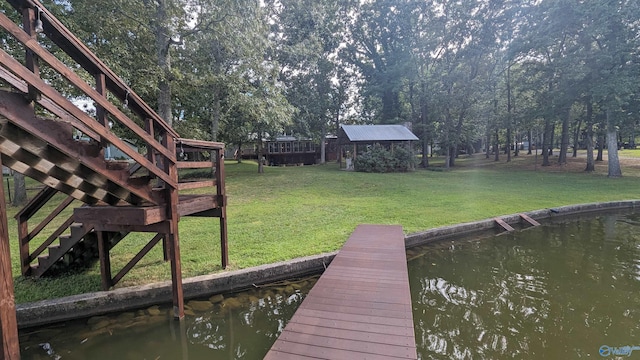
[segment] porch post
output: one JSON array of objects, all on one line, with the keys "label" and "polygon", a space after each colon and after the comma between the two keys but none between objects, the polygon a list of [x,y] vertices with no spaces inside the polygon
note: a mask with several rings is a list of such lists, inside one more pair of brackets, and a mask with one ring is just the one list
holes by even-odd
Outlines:
[{"label": "porch post", "polygon": [[[4,360],[16,360],[20,359],[20,354],[17,325],[13,280],[12,273],[7,219],[4,187],[0,185],[0,335],[2,339],[0,354]],[[0,168],[2,168],[2,163],[0,159]]]}]

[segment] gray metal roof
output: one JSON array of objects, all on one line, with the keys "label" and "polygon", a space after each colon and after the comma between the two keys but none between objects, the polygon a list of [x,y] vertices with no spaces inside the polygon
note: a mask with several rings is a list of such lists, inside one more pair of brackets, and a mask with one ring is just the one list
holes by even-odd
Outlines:
[{"label": "gray metal roof", "polygon": [[404,141],[419,140],[409,129],[402,125],[342,125],[342,130],[351,142],[366,141]]}]

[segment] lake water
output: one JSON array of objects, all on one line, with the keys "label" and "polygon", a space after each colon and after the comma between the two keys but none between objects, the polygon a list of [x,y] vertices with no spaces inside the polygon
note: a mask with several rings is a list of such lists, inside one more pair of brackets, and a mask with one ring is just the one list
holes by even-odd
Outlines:
[{"label": "lake water", "polygon": [[[593,219],[547,225],[483,239],[437,242],[408,252],[417,348],[421,359],[594,358],[624,352],[640,357],[640,215],[604,215]],[[262,359],[297,308],[316,279],[306,279],[297,283],[283,283],[222,298],[218,297],[191,303],[184,322],[170,320],[168,308],[157,307],[116,315],[20,332],[23,359]]]},{"label": "lake water", "polygon": [[[640,225],[640,217],[636,215],[610,215],[591,220],[544,226],[482,240],[434,244],[425,248],[426,253],[409,262],[409,273],[413,296],[416,341],[422,359],[506,359],[510,358],[555,359],[600,358],[600,347],[605,352],[626,346],[640,346]],[[633,355],[640,357],[640,348]]]}]

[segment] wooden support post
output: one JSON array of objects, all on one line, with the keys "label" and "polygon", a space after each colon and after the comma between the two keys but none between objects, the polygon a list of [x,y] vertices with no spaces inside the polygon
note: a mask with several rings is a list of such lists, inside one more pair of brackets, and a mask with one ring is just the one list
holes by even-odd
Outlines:
[{"label": "wooden support post", "polygon": [[[167,233],[171,265],[172,285],[172,291],[174,318],[182,320],[184,317],[184,300],[182,284],[182,280],[180,256],[180,249],[178,229],[179,214],[178,213],[178,202],[179,200],[177,188],[172,188],[169,184],[165,184],[167,218],[169,221],[169,233]],[[164,167],[170,178],[177,180],[177,164],[171,163],[170,159],[164,159]],[[171,154],[176,154],[176,149],[175,139],[165,133],[163,137],[163,144]]]},{"label": "wooden support post", "polygon": [[100,263],[101,279],[102,289],[105,291],[109,290],[113,284],[111,274],[110,254],[109,253],[108,237],[106,235],[104,231],[97,231],[98,250],[99,254]]},{"label": "wooden support post", "polygon": [[216,171],[216,179],[218,199],[218,205],[220,208],[220,230],[221,252],[221,265],[224,270],[228,265],[228,237],[226,217],[226,198],[225,181],[224,158],[223,150],[215,150],[215,152],[217,159],[215,163]]},{"label": "wooden support post", "polygon": [[[147,118],[144,120],[145,130],[149,135],[155,139],[155,136],[154,123],[153,119]],[[147,147],[147,153],[146,157],[152,164],[156,165],[155,158],[154,150],[152,145],[148,144]]]},{"label": "wooden support post", "polygon": [[163,260],[166,262],[170,260],[170,252],[169,241],[168,236],[164,236],[162,239],[163,255]]},{"label": "wooden support post", "polygon": [[[20,354],[17,325],[16,313],[14,296],[13,277],[11,267],[11,263],[6,206],[3,186],[0,186],[0,335],[2,339],[0,354],[4,360],[16,360],[20,359]],[[2,166],[0,159],[0,169]]]},{"label": "wooden support post", "polygon": [[[104,73],[99,73],[95,75],[96,87],[96,92],[106,98],[107,87],[106,89],[106,77]],[[96,105],[96,118],[99,123],[103,126],[107,126],[108,124],[107,117],[107,113],[103,106]]]},{"label": "wooden support post", "polygon": [[21,271],[22,275],[27,275],[30,270],[30,263],[29,240],[28,219],[22,215],[18,219],[18,234],[19,248],[21,263]]},{"label": "wooden support post", "polygon": [[[38,16],[33,8],[29,7],[23,9],[23,30],[29,35],[31,39],[37,39],[37,34],[35,30],[35,23]],[[37,76],[39,76],[39,66],[38,57],[31,50],[27,49],[26,52],[25,66]],[[36,101],[40,99],[41,95],[39,91],[34,86],[28,85],[28,99],[32,101]]]}]

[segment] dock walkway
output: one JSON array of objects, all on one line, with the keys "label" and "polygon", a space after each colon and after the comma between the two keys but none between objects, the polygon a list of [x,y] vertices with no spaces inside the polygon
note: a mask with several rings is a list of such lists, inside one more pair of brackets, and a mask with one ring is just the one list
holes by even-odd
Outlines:
[{"label": "dock walkway", "polygon": [[292,359],[417,359],[404,239],[401,226],[376,225],[359,225],[300,306],[264,359]]}]

